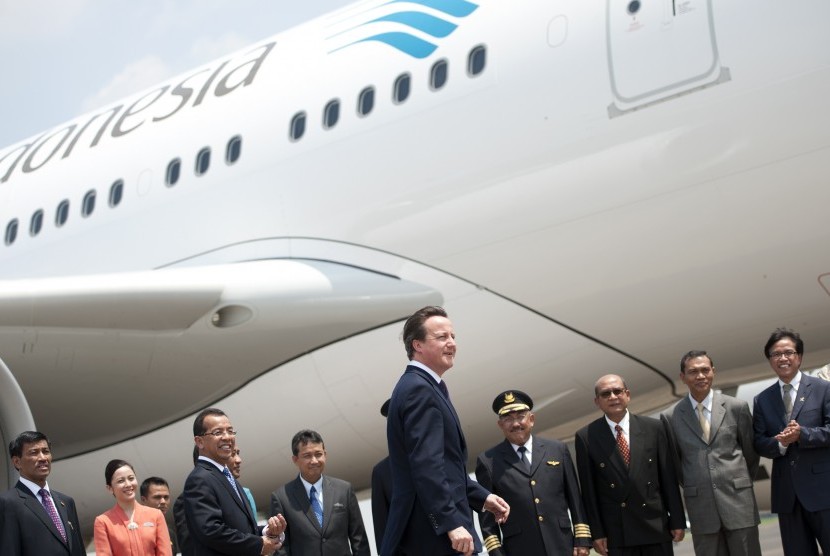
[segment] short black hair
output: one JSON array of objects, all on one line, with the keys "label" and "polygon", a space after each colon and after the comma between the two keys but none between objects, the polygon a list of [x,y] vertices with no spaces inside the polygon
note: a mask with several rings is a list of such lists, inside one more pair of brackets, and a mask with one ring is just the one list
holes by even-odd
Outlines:
[{"label": "short black hair", "polygon": [[714,368],[714,363],[711,357],[703,350],[692,350],[683,355],[680,362],[680,366],[681,374],[685,374],[685,364],[691,359],[701,357],[707,357],[710,363],[710,366]]},{"label": "short black hair", "polygon": [[167,487],[169,491],[169,485],[165,479],[155,476],[146,478],[141,484],[140,487],[140,496],[145,498],[148,496],[151,485]]},{"label": "short black hair", "polygon": [[408,318],[404,324],[403,335],[403,340],[408,358],[412,361],[414,354],[414,350],[412,343],[416,340],[423,341],[426,336],[426,330],[423,324],[430,318],[436,316],[447,318],[448,316],[445,310],[439,306],[427,306],[420,309]]},{"label": "short black hair", "polygon": [[133,466],[128,462],[124,460],[120,459],[114,459],[109,461],[105,469],[105,475],[106,485],[111,486],[112,477],[115,471],[124,466],[128,466],[135,473]]},{"label": "short black hair", "polygon": [[324,442],[321,436],[318,432],[312,430],[304,429],[295,434],[292,440],[291,446],[293,455],[298,456],[300,447],[307,444],[313,444],[320,443],[325,450]]},{"label": "short black hair", "polygon": [[39,442],[45,440],[50,450],[51,450],[51,444],[48,438],[44,433],[37,431],[24,431],[15,438],[9,445],[9,451],[10,457],[22,457],[24,445]]},{"label": "short black hair", "polygon": [[217,408],[206,408],[200,412],[194,420],[193,429],[193,433],[194,437],[203,435],[207,432],[204,428],[204,421],[207,416],[226,416],[226,414],[221,410]]},{"label": "short black hair", "polygon": [[782,327],[779,327],[771,334],[764,348],[764,355],[768,360],[770,357],[770,351],[776,343],[783,339],[791,339],[795,345],[797,354],[802,357],[804,349],[803,341],[798,333],[790,329]]}]

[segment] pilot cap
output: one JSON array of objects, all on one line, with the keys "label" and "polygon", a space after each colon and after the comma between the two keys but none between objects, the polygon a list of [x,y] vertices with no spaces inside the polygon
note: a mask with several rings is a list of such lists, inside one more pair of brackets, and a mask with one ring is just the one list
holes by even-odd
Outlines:
[{"label": "pilot cap", "polygon": [[380,409],[380,412],[383,417],[387,417],[388,415],[389,407],[391,400],[391,398],[386,400],[383,404]]},{"label": "pilot cap", "polygon": [[510,412],[531,410],[533,406],[533,402],[529,395],[519,390],[508,390],[498,395],[493,402],[492,408],[495,413],[500,416]]}]

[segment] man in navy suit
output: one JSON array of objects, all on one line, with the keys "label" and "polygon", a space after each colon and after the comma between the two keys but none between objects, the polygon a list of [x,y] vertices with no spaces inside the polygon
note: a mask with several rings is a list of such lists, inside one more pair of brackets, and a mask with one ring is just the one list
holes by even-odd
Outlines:
[{"label": "man in navy suit", "polygon": [[[375,540],[378,552],[382,545],[382,541],[388,518],[389,506],[391,501],[392,483],[392,472],[388,455],[375,465],[372,471],[371,480],[371,506]],[[381,407],[381,414],[385,419],[388,415],[389,405],[391,400],[387,399]]]},{"label": "man in navy suit", "polygon": [[185,517],[194,555],[199,556],[235,555],[242,556],[268,556],[283,545],[286,520],[280,515],[270,518],[265,528],[258,527],[255,517],[242,487],[232,476],[228,464],[234,452],[236,432],[224,412],[215,408],[209,408],[202,411],[195,419],[193,429],[195,442],[200,455],[186,481],[183,494]]},{"label": "man in navy suit", "polygon": [[502,498],[489,492],[469,477],[467,471],[467,449],[461,426],[442,378],[443,374],[453,366],[456,349],[454,329],[443,308],[428,306],[411,315],[404,325],[403,340],[410,362],[392,393],[387,423],[387,434],[393,481],[390,511],[381,549],[381,556],[391,556],[397,552],[407,555],[437,556],[459,554],[469,555],[481,551],[481,543],[474,529],[471,507],[479,511],[483,509],[494,513],[498,522],[503,523],[508,518],[509,506]]},{"label": "man in navy suit", "polygon": [[756,396],[754,403],[753,421],[755,450],[761,455],[773,460],[771,483],[771,511],[778,514],[783,548],[786,556],[804,556],[817,555],[817,541],[824,554],[830,554],[830,428],[830,383],[804,374],[800,370],[803,353],[803,342],[797,332],[779,327],[771,336],[764,347],[764,353],[779,380]]},{"label": "man in navy suit", "polygon": [[35,431],[27,431],[20,434],[9,446],[11,461],[20,474],[19,482],[14,487],[0,495],[0,553],[4,556],[38,556],[42,555],[59,556],[82,556],[86,554],[81,537],[74,500],[70,497],[51,489],[47,483],[47,478],[51,471],[52,454],[50,442],[45,434]]}]

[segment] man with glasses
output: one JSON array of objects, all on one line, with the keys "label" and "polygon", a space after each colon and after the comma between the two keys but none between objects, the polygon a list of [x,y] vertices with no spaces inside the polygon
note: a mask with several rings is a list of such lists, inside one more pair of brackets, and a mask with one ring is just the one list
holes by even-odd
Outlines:
[{"label": "man with glasses", "polygon": [[199,453],[195,467],[186,480],[183,494],[184,508],[188,531],[195,556],[233,555],[246,556],[269,555],[282,546],[284,540],[285,520],[281,515],[271,517],[265,527],[260,528],[240,484],[233,477],[227,465],[234,454],[236,433],[224,412],[215,408],[208,408],[199,413],[193,424],[194,440]]},{"label": "man with glasses", "polygon": [[672,541],[679,542],[684,538],[685,519],[676,473],[668,445],[667,433],[659,420],[630,414],[627,408],[630,401],[630,393],[623,379],[616,375],[605,375],[595,383],[595,404],[605,415],[578,431],[575,440],[578,472],[594,548],[600,555],[649,556],[673,555]]},{"label": "man with glasses", "polygon": [[771,483],[771,512],[777,513],[785,556],[809,556],[818,554],[817,541],[824,555],[830,554],[830,454],[830,382],[803,374],[800,370],[804,349],[803,342],[798,333],[779,327],[769,338],[764,348],[764,353],[779,380],[756,396],[753,410],[754,444],[759,454],[773,460]]},{"label": "man with glasses", "polygon": [[497,424],[506,440],[477,456],[476,479],[486,489],[504,498],[511,508],[511,519],[500,526],[490,513],[480,514],[480,523],[486,549],[491,556],[532,555],[545,556],[588,556],[591,545],[591,537],[580,495],[576,473],[567,445],[557,440],[544,439],[531,434],[536,419],[532,412],[533,402],[530,396],[520,390],[511,390],[500,393],[493,402],[492,409],[498,416]]},{"label": "man with glasses", "polygon": [[370,556],[369,544],[358,503],[351,484],[346,481],[323,474],[326,463],[326,449],[321,435],[314,430],[302,430],[295,434],[291,442],[292,460],[299,470],[298,477],[271,493],[271,514],[285,514],[287,524],[285,548],[279,552],[295,556],[342,556],[347,555]]},{"label": "man with glasses", "polygon": [[695,552],[699,556],[761,556],[758,526],[760,520],[753,488],[753,479],[758,469],[759,458],[753,447],[752,417],[747,402],[719,393],[712,388],[716,370],[706,351],[689,351],[680,360],[680,378],[688,388],[689,394],[666,411],[663,416],[680,462],[680,479],[690,523]]}]

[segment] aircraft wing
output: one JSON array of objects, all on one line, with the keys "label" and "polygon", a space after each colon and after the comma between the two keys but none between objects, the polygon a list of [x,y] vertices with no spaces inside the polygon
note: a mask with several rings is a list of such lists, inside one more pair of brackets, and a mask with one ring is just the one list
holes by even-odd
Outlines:
[{"label": "aircraft wing", "polygon": [[[263,373],[312,350],[405,318],[420,306],[442,303],[442,296],[432,288],[366,269],[323,261],[280,259],[113,274],[0,281],[0,354],[25,393],[38,427],[48,430],[65,445],[60,449],[63,456],[90,450],[168,424],[221,399]],[[50,409],[62,404],[62,393],[72,391],[74,419]],[[154,411],[146,412],[147,400],[152,400]],[[81,429],[72,423],[83,422]]]}]

